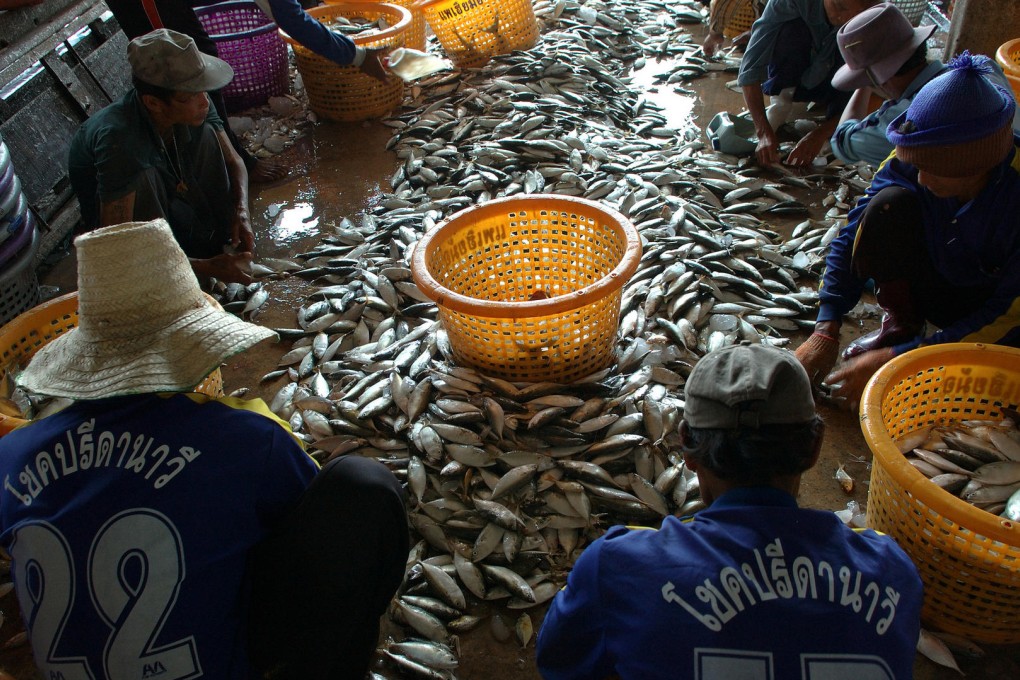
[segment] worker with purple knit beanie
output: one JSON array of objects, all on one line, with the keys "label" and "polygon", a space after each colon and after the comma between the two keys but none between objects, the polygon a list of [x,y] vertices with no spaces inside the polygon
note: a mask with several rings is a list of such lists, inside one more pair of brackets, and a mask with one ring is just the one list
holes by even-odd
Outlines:
[{"label": "worker with purple knit beanie", "polygon": [[[886,134],[895,147],[831,246],[820,291],[820,308],[814,332],[795,352],[813,381],[835,385],[834,394],[856,405],[869,378],[892,357],[920,346],[952,342],[982,342],[1020,347],[1020,153],[1020,139],[1011,126],[1017,102],[1010,91],[990,79],[991,67],[989,58],[965,52],[950,63],[947,71],[927,83],[915,96],[908,109],[889,124]],[[869,279],[873,281],[876,299],[884,314],[879,329],[852,342],[843,352],[844,364],[830,375],[838,357],[841,319],[858,301]]]}]

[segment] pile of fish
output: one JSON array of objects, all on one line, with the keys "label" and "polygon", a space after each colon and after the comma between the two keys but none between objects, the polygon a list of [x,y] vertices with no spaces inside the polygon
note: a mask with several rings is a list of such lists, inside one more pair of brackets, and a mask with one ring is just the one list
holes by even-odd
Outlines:
[{"label": "pile of fish", "polygon": [[[746,340],[784,346],[789,332],[812,326],[823,255],[855,193],[867,185],[853,169],[833,170],[812,179],[773,173],[706,149],[697,130],[670,129],[662,112],[633,85],[629,73],[635,62],[666,54],[694,64],[697,48],[682,27],[701,7],[694,2],[572,2],[538,3],[535,12],[548,25],[537,48],[496,58],[484,68],[435,76],[410,86],[403,112],[383,122],[395,131],[389,146],[403,162],[391,180],[392,190],[360,218],[342,220],[311,250],[269,265],[281,275],[301,277],[315,284],[292,327],[276,329],[294,344],[264,381],[283,381],[270,404],[321,461],[343,454],[370,456],[383,462],[408,485],[410,522],[419,540],[409,555],[405,579],[390,615],[409,637],[381,649],[382,666],[418,677],[451,678],[456,666],[456,635],[481,623],[480,605],[494,636],[527,646],[535,629],[528,609],[551,600],[578,552],[613,523],[657,524],[667,514],[689,515],[702,507],[696,477],[684,468],[674,437],[683,408],[682,385],[698,357],[716,348]],[[570,385],[510,383],[455,363],[436,305],[413,284],[408,259],[421,236],[458,210],[498,197],[532,193],[578,195],[612,206],[634,222],[645,250],[638,271],[624,289],[615,364]],[[823,219],[816,221],[789,191],[814,179],[839,183]],[[767,220],[788,215],[806,216],[786,242]]]},{"label": "pile of fish", "polygon": [[963,420],[950,425],[916,430],[897,441],[898,447],[912,465],[939,487],[978,508],[1014,521],[1020,521],[1020,414],[1007,409],[1003,418],[994,420]]}]

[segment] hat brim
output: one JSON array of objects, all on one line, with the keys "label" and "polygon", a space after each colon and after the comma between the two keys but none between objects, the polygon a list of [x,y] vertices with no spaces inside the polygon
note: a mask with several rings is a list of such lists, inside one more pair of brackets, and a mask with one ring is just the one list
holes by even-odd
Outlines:
[{"label": "hat brim", "polygon": [[876,82],[874,84],[865,69],[853,69],[845,64],[838,69],[831,81],[833,87],[839,90],[849,91],[884,83],[894,76],[915,50],[933,34],[937,28],[933,25],[913,28],[913,39],[905,46],[881,60],[869,65]]},{"label": "hat brim", "polygon": [[20,385],[39,394],[76,399],[96,399],[140,393],[188,391],[198,385],[224,361],[263,340],[278,337],[274,331],[242,320],[231,314],[209,305],[178,318],[170,325],[127,340],[94,340],[77,328],[43,346],[17,379]]},{"label": "hat brim", "polygon": [[202,73],[197,77],[174,86],[173,90],[184,92],[207,92],[221,89],[231,82],[234,76],[233,68],[226,62],[216,57],[202,53],[200,53],[205,67]]}]

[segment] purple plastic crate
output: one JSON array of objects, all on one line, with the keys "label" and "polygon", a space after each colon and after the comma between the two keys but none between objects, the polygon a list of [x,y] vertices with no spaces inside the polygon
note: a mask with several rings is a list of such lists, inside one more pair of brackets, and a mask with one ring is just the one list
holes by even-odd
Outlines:
[{"label": "purple plastic crate", "polygon": [[279,36],[277,26],[255,3],[248,0],[236,0],[194,9],[209,36],[216,44],[218,55],[234,69],[234,78],[222,91],[228,111],[235,112],[263,104],[271,97],[287,93],[289,85],[287,46]]}]

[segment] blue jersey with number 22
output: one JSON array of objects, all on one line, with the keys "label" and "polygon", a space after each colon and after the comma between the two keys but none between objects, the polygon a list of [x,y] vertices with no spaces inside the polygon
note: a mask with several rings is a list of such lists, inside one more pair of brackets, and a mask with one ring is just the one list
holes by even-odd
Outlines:
[{"label": "blue jersey with number 22", "polygon": [[246,678],[244,577],[247,552],[294,505],[318,468],[262,403],[182,394],[161,396],[151,394],[80,402],[0,438],[0,542],[11,555],[15,586],[38,666],[47,679],[174,680],[202,677],[232,679]]}]

